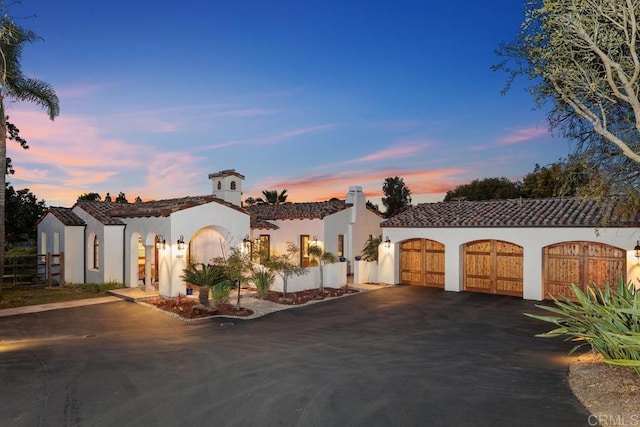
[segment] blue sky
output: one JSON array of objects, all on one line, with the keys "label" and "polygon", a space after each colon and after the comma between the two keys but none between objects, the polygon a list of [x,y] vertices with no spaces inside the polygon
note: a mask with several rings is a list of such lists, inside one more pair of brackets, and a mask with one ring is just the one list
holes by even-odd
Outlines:
[{"label": "blue sky", "polygon": [[36,106],[9,104],[8,114],[32,147],[26,151],[9,142],[8,155],[13,158],[17,174],[8,178],[17,189],[27,187],[50,205],[70,206],[84,192],[125,192],[130,201],[140,195],[144,200],[210,193],[209,173],[232,168],[245,175],[244,197],[258,197],[263,189],[287,189],[290,202],[344,197],[350,185],[362,185],[369,199],[378,204],[385,177],[402,176],[417,202],[442,200],[446,190],[476,178],[499,176],[519,179],[538,163],[545,165],[569,154],[569,142],[549,135],[544,111],[536,110],[522,80],[505,96],[499,95],[507,76],[489,69],[499,60],[494,53],[500,42],[514,37],[524,16],[520,0],[438,2],[416,1],[193,1],[186,3],[153,0],[95,2],[28,0],[9,9],[19,23],[40,34],[45,41],[27,46],[22,60],[25,74],[51,82],[60,97],[61,115],[52,123]]}]

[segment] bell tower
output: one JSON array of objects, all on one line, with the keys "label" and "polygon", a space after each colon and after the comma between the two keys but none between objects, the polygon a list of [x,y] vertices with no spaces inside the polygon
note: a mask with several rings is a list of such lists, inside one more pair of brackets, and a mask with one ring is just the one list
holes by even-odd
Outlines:
[{"label": "bell tower", "polygon": [[235,171],[235,169],[229,169],[214,173],[209,174],[209,179],[212,180],[213,196],[238,206],[241,206],[242,182],[244,180],[245,176]]}]

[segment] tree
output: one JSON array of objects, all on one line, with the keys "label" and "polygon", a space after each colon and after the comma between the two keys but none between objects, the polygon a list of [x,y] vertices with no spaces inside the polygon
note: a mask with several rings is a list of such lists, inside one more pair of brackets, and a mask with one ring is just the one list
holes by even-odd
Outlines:
[{"label": "tree", "polygon": [[370,262],[374,261],[378,261],[378,254],[379,246],[382,242],[382,236],[371,236],[365,243],[361,252],[361,259],[364,261]]},{"label": "tree", "polygon": [[541,166],[536,164],[533,171],[523,177],[521,188],[524,197],[531,198],[546,198],[564,196],[578,196],[580,192],[590,182],[590,170],[585,163],[574,156],[570,156],[566,161],[560,160],[547,166]]},{"label": "tree", "polygon": [[27,240],[35,241],[37,237],[37,233],[36,224],[38,220],[47,210],[47,206],[43,200],[38,200],[36,196],[27,189],[16,190],[8,183],[6,183],[5,196],[6,204],[5,219],[7,227],[6,239],[8,243],[15,243]]},{"label": "tree", "polygon": [[258,204],[258,202],[255,198],[251,197],[248,197],[244,202],[244,206],[252,206]]},{"label": "tree", "polygon": [[78,195],[77,201],[101,201],[101,196],[97,193],[92,192],[90,193],[84,193],[79,196]]},{"label": "tree", "polygon": [[334,263],[338,261],[337,257],[331,252],[325,252],[321,247],[315,244],[309,246],[308,251],[309,255],[318,258],[319,271],[320,275],[319,293],[324,294],[323,271],[323,265],[328,264]]},{"label": "tree", "polygon": [[286,301],[286,298],[288,279],[293,276],[299,276],[307,274],[307,270],[297,262],[297,256],[299,249],[293,242],[287,242],[287,250],[283,254],[270,256],[265,262],[264,265],[271,271],[280,276],[283,282],[283,295],[282,299]]},{"label": "tree", "polygon": [[241,284],[246,281],[249,275],[252,271],[253,263],[252,265],[251,255],[248,251],[244,251],[236,247],[232,247],[229,256],[217,257],[213,260],[214,264],[220,266],[224,269],[226,276],[237,289],[237,295],[236,310],[240,309]]},{"label": "tree", "polygon": [[120,192],[118,196],[116,197],[115,202],[116,203],[129,203],[124,192]]},{"label": "tree", "polygon": [[386,178],[382,189],[385,196],[382,199],[382,203],[386,208],[385,217],[389,218],[411,205],[410,189],[405,186],[403,179],[396,176],[392,178]]},{"label": "tree", "polygon": [[537,83],[530,90],[539,106],[551,103],[552,107],[549,117],[551,127],[577,142],[576,152],[598,166],[597,173],[592,174],[592,194],[599,196],[608,194],[623,195],[638,199],[640,184],[640,61],[638,49],[640,22],[640,2],[632,0],[531,0],[526,5],[526,18],[517,37],[510,43],[501,45],[498,53],[504,60],[493,68],[503,70],[510,74],[505,92],[517,76],[525,76]]},{"label": "tree", "polygon": [[[7,123],[4,104],[6,100],[10,100],[31,102],[41,106],[52,120],[59,115],[59,100],[54,90],[48,83],[35,79],[26,77],[23,73],[21,67],[22,52],[25,44],[40,40],[39,36],[33,32],[17,25],[6,12],[4,3],[0,1],[0,7],[3,11],[0,26],[0,170],[6,171],[6,164],[7,132],[11,130]],[[5,192],[0,192],[0,272],[4,271],[6,230],[5,225],[6,196]],[[2,186],[5,187],[6,183],[5,173],[2,173]],[[2,300],[2,280],[0,276],[0,300]]]},{"label": "tree", "polygon": [[[7,132],[6,139],[14,141],[18,143],[24,150],[29,148],[27,141],[19,135],[19,129],[15,125],[8,121],[9,117],[8,115],[6,118],[6,128]],[[12,158],[6,157],[6,162],[5,166],[6,174],[9,175],[9,174],[14,175],[15,171],[12,164],[11,159]]]},{"label": "tree", "polygon": [[521,197],[523,194],[520,187],[520,183],[512,181],[505,177],[495,178],[474,179],[471,183],[459,185],[453,190],[447,191],[444,200],[445,202],[460,198],[471,201],[499,199],[507,199]]},{"label": "tree", "polygon": [[274,205],[281,204],[285,203],[288,196],[286,193],[288,191],[285,189],[281,192],[279,194],[277,190],[263,190],[262,193],[265,198],[259,198],[255,199],[256,204],[267,204]]}]

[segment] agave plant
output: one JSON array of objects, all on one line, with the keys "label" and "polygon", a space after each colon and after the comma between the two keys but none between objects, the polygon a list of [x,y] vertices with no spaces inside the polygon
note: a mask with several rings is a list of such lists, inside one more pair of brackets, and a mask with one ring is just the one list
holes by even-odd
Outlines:
[{"label": "agave plant", "polygon": [[258,298],[263,299],[267,296],[268,292],[275,282],[275,273],[265,269],[255,269],[251,276],[251,280],[256,287],[257,295]]},{"label": "agave plant", "polygon": [[529,317],[555,324],[557,328],[537,336],[546,337],[566,336],[568,340],[578,343],[568,352],[571,354],[580,348],[588,345],[603,356],[604,360],[609,364],[631,367],[640,375],[640,294],[631,283],[626,283],[621,278],[614,290],[607,282],[604,291],[595,285],[590,287],[584,292],[577,285],[571,285],[576,299],[575,302],[565,298],[561,301],[553,298],[554,306],[536,305],[540,308],[556,315],[554,316],[544,316],[525,313]]}]

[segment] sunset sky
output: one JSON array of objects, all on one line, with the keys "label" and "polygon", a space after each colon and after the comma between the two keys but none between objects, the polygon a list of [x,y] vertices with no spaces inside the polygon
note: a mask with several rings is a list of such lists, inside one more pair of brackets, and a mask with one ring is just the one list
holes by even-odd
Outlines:
[{"label": "sunset sky", "polygon": [[51,83],[60,97],[61,114],[53,123],[37,106],[9,103],[8,114],[32,147],[26,151],[9,141],[8,151],[17,173],[7,179],[17,188],[28,188],[50,206],[71,206],[82,192],[125,193],[131,202],[138,195],[145,200],[211,193],[209,173],[232,168],[245,175],[244,197],[259,197],[262,189],[288,189],[289,201],[312,201],[345,196],[350,185],[362,185],[368,198],[378,204],[385,177],[402,176],[415,202],[440,201],[447,190],[476,178],[502,176],[518,180],[538,163],[545,165],[569,154],[570,143],[549,134],[544,110],[537,110],[522,80],[505,97],[500,94],[507,76],[489,69],[500,60],[494,53],[500,42],[513,39],[523,18],[522,0],[501,0],[442,2],[396,0],[246,1],[195,0],[188,2],[153,0],[121,1],[26,0],[9,10],[19,23],[37,32],[44,40],[24,48],[23,72]]}]

